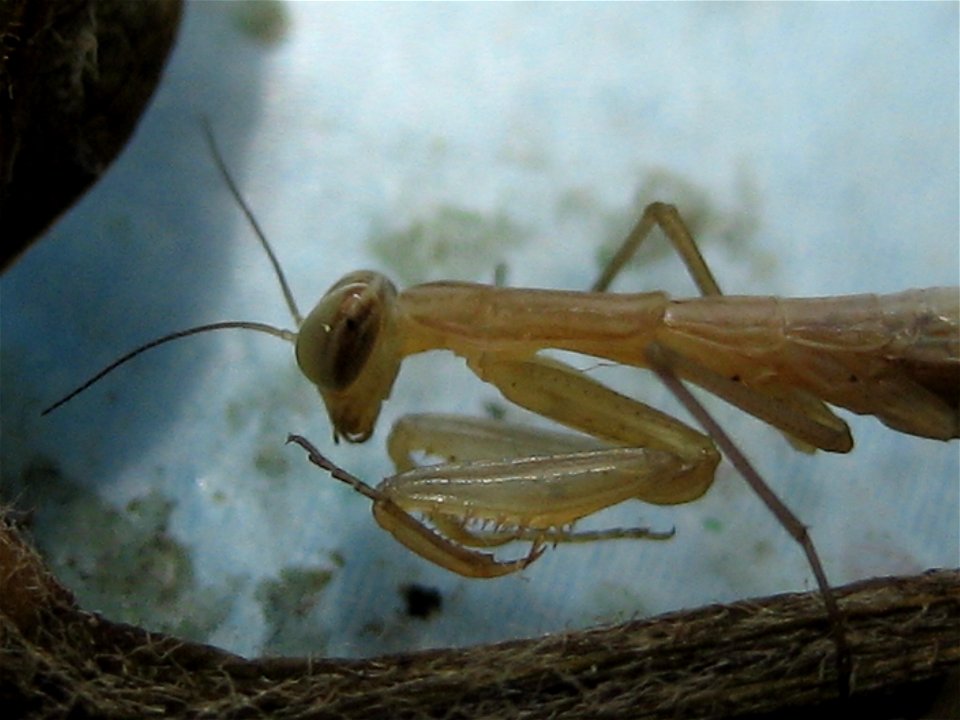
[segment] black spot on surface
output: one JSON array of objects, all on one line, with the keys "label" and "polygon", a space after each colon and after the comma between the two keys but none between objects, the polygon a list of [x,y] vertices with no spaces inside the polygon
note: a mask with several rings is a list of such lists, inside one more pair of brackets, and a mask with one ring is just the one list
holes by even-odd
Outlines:
[{"label": "black spot on surface", "polygon": [[400,591],[406,603],[406,614],[411,617],[426,619],[442,610],[442,595],[437,589],[414,584],[400,586]]}]

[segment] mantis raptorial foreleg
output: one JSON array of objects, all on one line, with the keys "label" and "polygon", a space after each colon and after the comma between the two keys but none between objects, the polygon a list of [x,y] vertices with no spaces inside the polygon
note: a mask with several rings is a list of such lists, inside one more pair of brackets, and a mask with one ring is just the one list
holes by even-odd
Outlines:
[{"label": "mantis raptorial foreleg", "polygon": [[[674,533],[635,528],[578,533],[563,528],[578,518],[632,497],[635,483],[642,485],[647,478],[677,469],[677,460],[666,453],[630,448],[609,448],[541,458],[466,463],[418,468],[394,476],[373,487],[329,461],[307,439],[293,434],[287,439],[307,450],[309,460],[373,501],[373,514],[378,524],[411,550],[434,563],[464,576],[489,578],[509,574],[525,568],[542,554],[544,543],[581,542],[620,538],[669,539]],[[533,543],[527,557],[511,561],[497,561],[492,555],[471,550],[464,546],[491,547],[522,539]],[[474,518],[487,521],[497,517],[493,528],[475,530],[466,525]],[[443,534],[434,531],[412,515],[415,510],[429,517]],[[530,514],[532,508],[538,508],[539,514]],[[594,490],[584,495],[583,487]]]},{"label": "mantis raptorial foreleg", "polygon": [[[416,416],[400,423],[389,441],[390,452],[400,469],[415,466],[412,452],[423,451],[463,461],[411,469],[386,479],[366,495],[390,511],[386,518],[391,523],[397,512],[420,512],[443,534],[443,545],[434,541],[438,535],[424,525],[404,523],[387,529],[411,549],[427,546],[434,562],[463,573],[465,569],[463,548],[447,557],[448,539],[469,546],[493,546],[514,540],[530,540],[536,548],[543,543],[580,542],[619,538],[667,539],[673,533],[656,533],[643,529],[616,529],[578,534],[562,528],[582,518],[633,497],[659,504],[685,503],[702,495],[710,485],[719,457],[707,438],[666,415],[614,391],[562,363],[544,358],[504,361],[482,355],[470,364],[483,379],[493,384],[514,403],[621,447],[604,447],[591,440],[542,431],[516,431],[514,426],[463,420],[455,422],[436,416]],[[516,570],[516,563],[498,564],[483,555],[467,574],[487,577]],[[473,519],[492,522],[507,529],[480,532],[466,526]]]},{"label": "mantis raptorial foreleg", "polygon": [[672,417],[645,404],[623,395],[594,380],[582,372],[550,358],[533,357],[517,360],[498,361],[486,356],[467,362],[478,376],[496,386],[506,399],[533,412],[590,435],[621,446],[657,449],[671,454],[684,464],[673,476],[653,479],[636,498],[659,504],[672,504],[692,501],[706,492],[712,482],[719,456],[708,438]]},{"label": "mantis raptorial foreleg", "polygon": [[513,457],[528,457],[600,449],[607,445],[588,437],[497,420],[457,415],[432,413],[428,414],[408,414],[397,420],[392,428],[387,442],[388,452],[398,473],[420,466],[415,457],[418,453],[441,458],[447,462],[455,462]]},{"label": "mantis raptorial foreleg", "polygon": [[400,542],[421,557],[462,575],[472,577],[496,577],[521,570],[541,556],[544,548],[534,543],[527,557],[509,562],[497,561],[491,554],[472,551],[450,541],[428,528],[384,494],[331,462],[305,438],[291,434],[286,441],[299,445],[306,451],[311,462],[373,501],[373,515],[379,525],[390,533]]}]

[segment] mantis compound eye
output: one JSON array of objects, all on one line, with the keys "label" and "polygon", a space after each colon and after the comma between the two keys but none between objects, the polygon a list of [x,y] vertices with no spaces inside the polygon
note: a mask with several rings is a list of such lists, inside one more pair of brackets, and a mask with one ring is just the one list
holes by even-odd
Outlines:
[{"label": "mantis compound eye", "polygon": [[368,271],[358,271],[347,275],[334,285],[305,319],[299,331],[296,346],[297,361],[304,375],[323,391],[340,391],[351,385],[358,377],[371,359],[396,294],[394,286],[384,276]]},{"label": "mantis compound eye", "polygon": [[367,270],[348,274],[331,288],[302,324],[296,340],[296,357],[302,371],[319,389],[333,426],[335,437],[342,437],[351,442],[362,442],[371,435],[383,403],[389,395],[398,372],[401,360],[400,333],[397,326],[397,291],[391,282],[382,275]]}]

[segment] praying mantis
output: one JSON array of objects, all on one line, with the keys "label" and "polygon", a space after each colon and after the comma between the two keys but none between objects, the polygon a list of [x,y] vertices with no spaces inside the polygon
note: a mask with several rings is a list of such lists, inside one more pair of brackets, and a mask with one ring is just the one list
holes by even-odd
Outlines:
[{"label": "praying mantis", "polygon": [[[374,519],[406,547],[435,564],[467,577],[492,578],[520,571],[540,557],[548,544],[627,538],[667,539],[672,534],[633,527],[577,533],[574,522],[630,498],[661,505],[693,502],[710,488],[723,451],[804,548],[834,618],[837,614],[824,573],[803,525],[776,499],[729,438],[684,386],[693,383],[780,430],[802,448],[848,453],[854,444],[847,425],[829,409],[828,404],[875,417],[896,431],[941,440],[960,438],[960,294],[956,287],[912,290],[893,295],[795,299],[723,295],[676,208],[659,202],[648,206],[611,264],[589,292],[515,288],[451,282],[428,283],[399,291],[384,275],[371,271],[352,272],[333,285],[309,314],[301,315],[274,253],[232,179],[208,130],[215,161],[274,267],[296,327],[295,331],[246,320],[207,324],[163,336],[124,355],[44,412],[52,411],[119,366],[150,349],[180,338],[221,329],[245,329],[269,334],[294,344],[297,364],[321,395],[336,438],[359,443],[370,438],[405,357],[433,350],[448,350],[464,359],[469,369],[511,402],[582,433],[562,434],[491,421],[432,415],[409,415],[394,426],[386,445],[399,472],[374,488],[330,462],[302,436],[290,435],[312,461],[372,500]],[[612,293],[607,288],[630,256],[657,225],[669,239],[700,290],[700,297],[674,300],[662,292]],[[542,352],[563,350],[655,372],[705,428],[703,433],[663,412],[614,390]],[[485,550],[513,541],[530,542],[528,554],[503,561]],[[444,458],[443,464],[418,467],[420,452]]]}]

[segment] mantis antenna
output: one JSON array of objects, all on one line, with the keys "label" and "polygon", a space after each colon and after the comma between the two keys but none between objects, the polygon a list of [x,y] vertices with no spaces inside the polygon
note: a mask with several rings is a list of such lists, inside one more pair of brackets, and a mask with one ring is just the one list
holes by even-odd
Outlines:
[{"label": "mantis antenna", "polygon": [[[147,351],[178,339],[207,332],[226,329],[246,329],[274,336],[289,342],[295,342],[297,334],[293,331],[254,321],[225,321],[202,325],[168,334],[144,344],[125,354],[105,367],[68,394],[41,411],[41,415],[45,416],[68,402],[120,366]],[[218,170],[251,226],[261,246],[267,254],[279,283],[289,310],[297,328],[302,324],[303,319],[281,266],[270,244],[228,170],[207,117],[201,117],[200,122],[205,139]]]},{"label": "mantis antenna", "polygon": [[208,119],[204,115],[201,119],[201,127],[215,163],[231,194],[240,207],[251,226],[258,240],[268,257],[278,280],[287,305],[297,327],[303,323],[303,317],[299,310],[282,268],[271,246],[254,215],[241,193],[227,167],[218,146]]}]

